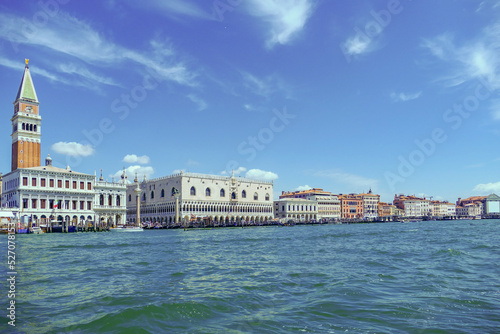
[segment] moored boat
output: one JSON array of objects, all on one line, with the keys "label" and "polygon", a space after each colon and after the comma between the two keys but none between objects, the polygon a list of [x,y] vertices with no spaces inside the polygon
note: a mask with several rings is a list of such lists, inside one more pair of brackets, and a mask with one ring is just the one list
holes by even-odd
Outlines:
[{"label": "moored boat", "polygon": [[117,227],[113,228],[110,229],[111,232],[140,232],[145,230],[143,228],[139,226],[123,225],[118,225]]}]

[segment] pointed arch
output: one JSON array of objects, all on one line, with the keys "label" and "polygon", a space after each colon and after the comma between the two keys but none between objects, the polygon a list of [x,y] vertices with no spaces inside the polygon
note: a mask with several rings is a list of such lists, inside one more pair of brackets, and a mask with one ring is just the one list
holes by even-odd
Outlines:
[{"label": "pointed arch", "polygon": [[190,195],[192,196],[196,196],[196,189],[193,185],[190,190]]}]

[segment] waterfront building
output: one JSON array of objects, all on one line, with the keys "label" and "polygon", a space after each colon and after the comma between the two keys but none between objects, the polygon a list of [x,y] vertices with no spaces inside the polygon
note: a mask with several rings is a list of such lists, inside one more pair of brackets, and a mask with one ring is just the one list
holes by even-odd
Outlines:
[{"label": "waterfront building", "polygon": [[274,201],[274,217],[278,219],[292,220],[304,222],[307,222],[318,219],[318,206],[316,201],[303,198],[285,198]]},{"label": "waterfront building", "polygon": [[102,170],[99,180],[96,181],[94,187],[94,203],[95,221],[101,222],[101,225],[114,226],[118,224],[124,225],[126,221],[126,200],[127,177],[124,170],[120,181],[116,182],[109,182],[102,177]]},{"label": "waterfront building", "polygon": [[4,206],[16,212],[18,216],[30,221],[45,223],[53,220],[69,222],[75,225],[89,221],[94,221],[93,203],[94,199],[93,182],[96,176],[72,171],[69,167],[65,169],[52,166],[51,158],[47,157],[45,166],[25,168],[19,168],[3,176],[3,183],[2,202]]},{"label": "waterfront building", "polygon": [[396,207],[395,205],[388,203],[383,202],[379,202],[378,205],[378,216],[381,217],[397,217],[401,215],[401,210]]},{"label": "waterfront building", "polygon": [[[181,172],[170,176],[140,181],[140,213],[142,222],[160,223],[164,225],[171,225],[185,221],[206,221],[221,224],[244,221],[249,222],[262,222],[273,218],[273,183],[271,182],[231,176],[210,175]],[[130,184],[126,190],[127,221],[135,223],[136,217],[135,184]]]},{"label": "waterfront building", "polygon": [[359,219],[363,218],[363,199],[355,194],[339,194],[339,198],[341,205],[341,218],[346,219]]},{"label": "waterfront building", "polygon": [[485,201],[484,210],[484,218],[500,218],[500,196],[499,196],[495,194],[490,194],[490,195],[486,197]]},{"label": "waterfront building", "polygon": [[283,191],[279,198],[281,199],[292,198],[300,198],[315,201],[318,209],[317,218],[319,220],[337,220],[341,218],[341,208],[340,201],[337,195],[335,195],[320,188],[315,188],[307,190],[288,192]]},{"label": "waterfront building", "polygon": [[480,201],[475,203],[471,203],[456,207],[457,215],[457,216],[461,217],[474,218],[481,218],[483,210],[483,205]]},{"label": "waterfront building", "polygon": [[420,198],[415,196],[407,196],[400,194],[395,196],[393,203],[395,206],[404,211],[404,216],[409,217],[414,217],[421,218],[426,217],[430,215],[430,207],[429,205],[430,201],[424,198]]},{"label": "waterfront building", "polygon": [[[466,216],[473,217],[482,216],[485,211],[484,207],[486,198],[486,196],[472,196],[464,199],[458,198],[456,204],[457,208],[457,214],[460,210],[459,216]],[[472,212],[474,214],[468,214]]]},{"label": "waterfront building", "polygon": [[328,195],[311,195],[306,197],[306,199],[315,202],[317,207],[317,219],[326,221],[329,220],[340,220],[341,216],[341,207],[339,198],[335,195],[332,194]]},{"label": "waterfront building", "polygon": [[378,217],[378,204],[380,201],[380,195],[373,194],[371,190],[371,188],[368,193],[363,193],[358,195],[358,197],[362,200],[363,204],[363,218],[366,220],[376,220]]},{"label": "waterfront building", "polygon": [[430,213],[432,217],[441,217],[439,218],[448,217],[455,217],[457,214],[456,209],[456,205],[452,203],[450,203],[446,201],[430,201],[429,203]]}]

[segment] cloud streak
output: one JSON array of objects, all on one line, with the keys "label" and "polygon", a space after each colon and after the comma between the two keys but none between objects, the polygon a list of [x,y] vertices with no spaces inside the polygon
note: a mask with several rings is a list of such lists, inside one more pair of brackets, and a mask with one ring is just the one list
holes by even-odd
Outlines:
[{"label": "cloud streak", "polygon": [[305,26],[308,20],[312,14],[314,9],[311,1],[307,0],[250,0],[247,7],[250,14],[267,22],[270,27],[268,33],[268,38],[266,42],[267,47],[271,48],[278,44],[284,45],[290,43]]},{"label": "cloud streak", "polygon": [[[153,72],[164,79],[188,86],[197,86],[196,80],[197,74],[189,70],[184,63],[175,59],[175,53],[171,46],[160,40],[151,40],[149,44],[150,48],[140,52],[132,50],[115,43],[97,31],[88,23],[61,11],[60,10],[55,18],[42,25],[37,26],[26,18],[10,14],[0,13],[0,37],[15,46],[21,45],[34,46],[47,51],[68,57],[72,62],[56,66],[55,70],[64,75],[75,75],[93,83],[118,86],[118,84],[111,79],[87,69],[88,64],[97,68],[122,68],[131,63],[141,66],[145,69]],[[72,82],[66,79],[61,80],[53,74],[52,79],[65,83]],[[76,64],[73,60],[79,60],[82,64]]]},{"label": "cloud streak", "polygon": [[393,102],[405,102],[410,101],[416,99],[420,97],[422,93],[420,90],[419,92],[411,93],[406,93],[402,92],[398,93],[394,92],[391,93],[390,96]]}]

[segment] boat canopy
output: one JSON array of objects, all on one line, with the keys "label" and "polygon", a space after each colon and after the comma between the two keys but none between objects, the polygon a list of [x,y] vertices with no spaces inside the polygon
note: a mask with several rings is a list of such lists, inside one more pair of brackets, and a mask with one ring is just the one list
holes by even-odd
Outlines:
[{"label": "boat canopy", "polygon": [[0,218],[13,218],[15,217],[12,211],[4,211],[0,210]]}]

